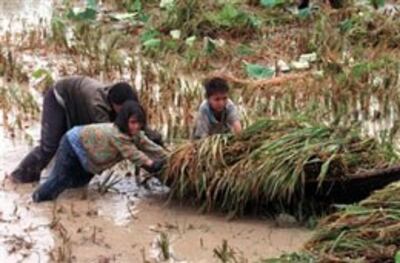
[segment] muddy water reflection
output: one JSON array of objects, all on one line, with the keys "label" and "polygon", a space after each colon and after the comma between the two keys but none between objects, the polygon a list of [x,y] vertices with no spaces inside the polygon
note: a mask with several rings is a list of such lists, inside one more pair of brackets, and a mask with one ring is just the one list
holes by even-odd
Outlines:
[{"label": "muddy water reflection", "polygon": [[11,29],[13,33],[21,32],[25,28],[29,26],[36,25],[42,22],[44,23],[50,21],[52,13],[52,9],[53,1],[49,0],[13,0],[15,1],[0,0],[0,33]]},{"label": "muddy water reflection", "polygon": [[[21,154],[29,149],[25,143],[12,142],[4,133],[3,127],[0,125],[0,179],[1,183],[0,196],[0,257],[2,262],[46,262],[49,258],[48,253],[54,245],[53,236],[48,226],[50,222],[49,218],[40,214],[40,213],[31,203],[30,193],[33,189],[31,185],[20,186],[16,187],[5,179],[6,173],[15,165],[16,161],[20,159]],[[35,129],[31,132],[35,133]]]}]

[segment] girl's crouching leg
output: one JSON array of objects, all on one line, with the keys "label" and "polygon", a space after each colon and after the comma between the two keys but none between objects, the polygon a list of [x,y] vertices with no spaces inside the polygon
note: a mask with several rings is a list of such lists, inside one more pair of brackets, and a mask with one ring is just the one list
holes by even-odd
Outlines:
[{"label": "girl's crouching leg", "polygon": [[33,201],[37,203],[39,202],[55,200],[61,192],[62,192],[67,188],[65,184],[66,183],[61,182],[61,180],[56,180],[59,178],[49,178],[48,180],[37,188],[32,195],[32,197]]},{"label": "girl's crouching leg", "polygon": [[73,178],[72,174],[75,172],[75,167],[80,164],[78,159],[73,151],[72,147],[66,137],[65,135],[61,141],[56,155],[55,164],[47,180],[41,185],[36,189],[32,196],[34,202],[50,201],[56,199],[60,193],[67,189],[71,187]]},{"label": "girl's crouching leg", "polygon": [[94,176],[95,175],[84,171],[79,172],[81,173],[77,173],[72,182],[72,184],[71,188],[78,188],[87,186],[91,180]]}]

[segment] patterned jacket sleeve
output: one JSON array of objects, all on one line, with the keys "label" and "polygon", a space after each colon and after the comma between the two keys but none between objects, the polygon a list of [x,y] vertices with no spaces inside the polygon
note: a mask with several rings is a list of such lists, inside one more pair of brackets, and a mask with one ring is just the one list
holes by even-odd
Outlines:
[{"label": "patterned jacket sleeve", "polygon": [[148,155],[147,155],[138,148],[135,144],[134,140],[126,135],[116,134],[113,141],[114,146],[116,147],[124,159],[131,161],[132,163],[136,165],[141,166],[147,162],[150,159]]},{"label": "patterned jacket sleeve", "polygon": [[167,154],[165,150],[159,145],[154,142],[147,137],[144,132],[140,132],[140,140],[138,144],[138,148],[144,153],[152,159],[158,159],[165,158]]}]

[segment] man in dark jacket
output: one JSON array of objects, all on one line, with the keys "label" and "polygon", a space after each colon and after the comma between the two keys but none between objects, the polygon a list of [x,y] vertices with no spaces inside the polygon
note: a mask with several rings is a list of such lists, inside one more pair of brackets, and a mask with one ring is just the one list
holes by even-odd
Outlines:
[{"label": "man in dark jacket", "polygon": [[[128,100],[138,101],[138,95],[129,84],[125,82],[120,82],[110,86],[101,83],[88,77],[80,76],[72,76],[57,81],[47,92],[44,98],[41,125],[41,134],[40,145],[35,147],[21,162],[17,168],[11,174],[13,182],[25,183],[38,181],[42,170],[49,164],[57,149],[61,138],[67,130],[75,126],[88,124],[114,121],[116,114],[120,109],[123,103]],[[149,131],[152,135],[152,139],[157,143],[162,144],[160,135],[153,131]],[[153,138],[157,136],[160,138]]]}]

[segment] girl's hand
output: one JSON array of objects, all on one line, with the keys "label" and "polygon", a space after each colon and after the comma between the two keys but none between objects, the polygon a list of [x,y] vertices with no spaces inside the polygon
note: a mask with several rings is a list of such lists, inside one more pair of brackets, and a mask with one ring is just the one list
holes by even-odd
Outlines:
[{"label": "girl's hand", "polygon": [[166,163],[166,159],[159,159],[161,160],[152,161],[152,164],[148,166],[146,165],[141,166],[148,172],[151,174],[154,174],[160,172]]},{"label": "girl's hand", "polygon": [[154,161],[153,160],[149,158],[145,163],[144,165],[148,167],[151,167],[153,165]]}]

